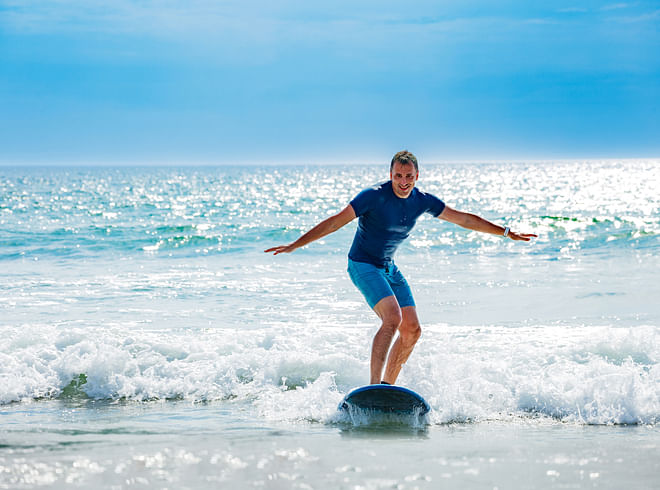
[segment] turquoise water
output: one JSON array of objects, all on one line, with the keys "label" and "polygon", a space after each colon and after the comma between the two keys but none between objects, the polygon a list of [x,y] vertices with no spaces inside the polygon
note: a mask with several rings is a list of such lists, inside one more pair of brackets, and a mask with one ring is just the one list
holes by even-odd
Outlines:
[{"label": "turquoise water", "polygon": [[[635,480],[640,488],[651,488],[659,462],[660,358],[660,161],[627,161],[423,165],[418,186],[439,196],[451,206],[540,237],[528,245],[476,233],[424,216],[398,253],[397,262],[413,287],[424,334],[398,381],[424,395],[432,408],[424,426],[356,427],[336,413],[337,402],[352,388],[368,382],[368,356],[377,321],[346,276],[346,256],[356,223],[295,253],[273,257],[262,250],[291,241],[325,217],[341,209],[361,188],[387,179],[387,166],[162,168],[0,168],[0,488],[47,486],[202,486],[217,482],[233,486],[279,488],[494,488],[528,488],[533,481],[549,487],[585,486],[617,488],[616,482]],[[389,456],[403,446],[407,452],[398,462]]]}]

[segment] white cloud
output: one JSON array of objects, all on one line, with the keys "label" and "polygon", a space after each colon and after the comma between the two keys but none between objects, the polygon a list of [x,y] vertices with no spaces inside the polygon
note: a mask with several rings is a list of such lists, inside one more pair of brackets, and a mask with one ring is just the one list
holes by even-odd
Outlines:
[{"label": "white cloud", "polygon": [[622,23],[642,23],[651,22],[660,19],[660,9],[654,11],[643,13],[637,15],[619,16],[610,18],[609,20]]},{"label": "white cloud", "polygon": [[[315,26],[324,25],[335,26],[345,24],[359,29],[365,26],[385,26],[409,24],[419,26],[429,25],[442,26],[448,31],[473,27],[477,31],[493,19],[513,22],[552,16],[552,9],[530,7],[522,0],[519,8],[504,7],[497,8],[482,0],[444,3],[428,0],[407,4],[394,0],[363,0],[357,3],[346,0],[319,3],[296,0],[260,1],[225,0],[141,0],[8,0],[0,0],[4,27],[21,32],[71,32],[138,33],[171,37],[192,33],[212,33],[221,30],[250,31],[257,37],[281,26],[290,29],[294,26],[310,25]],[[587,11],[575,7],[561,10],[567,12]]]},{"label": "white cloud", "polygon": [[601,10],[606,11],[617,10],[624,9],[630,7],[630,4],[626,3],[615,3],[617,4],[613,4],[607,5],[602,7]]}]

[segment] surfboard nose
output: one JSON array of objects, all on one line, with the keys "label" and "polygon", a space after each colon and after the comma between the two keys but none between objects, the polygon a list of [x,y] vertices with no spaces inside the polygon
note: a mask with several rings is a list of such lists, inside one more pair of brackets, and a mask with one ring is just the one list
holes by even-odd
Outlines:
[{"label": "surfboard nose", "polygon": [[412,390],[401,386],[378,384],[360,387],[355,389],[345,396],[338,406],[338,410],[348,410],[351,406],[360,409],[387,413],[408,414],[415,414],[424,415],[430,411],[430,406],[422,396]]}]

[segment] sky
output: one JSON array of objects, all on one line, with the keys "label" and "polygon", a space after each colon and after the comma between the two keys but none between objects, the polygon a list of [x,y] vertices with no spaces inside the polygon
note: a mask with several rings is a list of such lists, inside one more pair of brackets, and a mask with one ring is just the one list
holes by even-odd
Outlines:
[{"label": "sky", "polygon": [[363,0],[343,1],[79,0],[0,0],[0,164],[130,164],[369,163],[388,161],[397,150],[408,149],[425,162],[660,157],[660,1],[613,2],[583,1],[425,1]]}]

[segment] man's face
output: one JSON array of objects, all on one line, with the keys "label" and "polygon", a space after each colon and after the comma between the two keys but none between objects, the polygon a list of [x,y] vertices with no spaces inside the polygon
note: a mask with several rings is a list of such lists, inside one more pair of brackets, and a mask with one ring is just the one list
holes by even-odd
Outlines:
[{"label": "man's face", "polygon": [[390,174],[393,190],[396,196],[400,198],[407,198],[412,191],[418,178],[418,173],[415,169],[414,165],[410,164],[401,164],[399,161],[395,162]]}]

